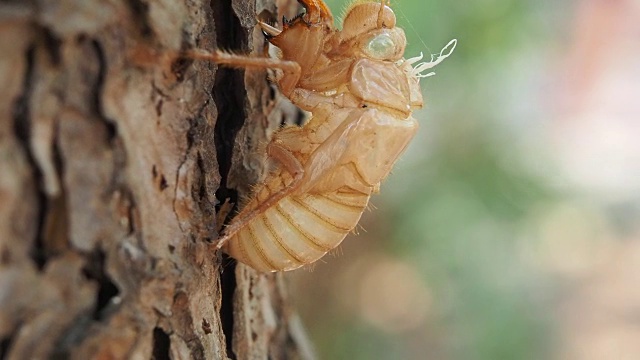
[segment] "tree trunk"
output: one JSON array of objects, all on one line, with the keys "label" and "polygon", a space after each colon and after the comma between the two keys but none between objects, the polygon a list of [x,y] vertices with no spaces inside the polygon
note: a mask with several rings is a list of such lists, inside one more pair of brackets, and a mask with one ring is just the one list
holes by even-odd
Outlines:
[{"label": "tree trunk", "polygon": [[264,71],[247,72],[218,68],[213,64],[177,56],[181,50],[221,48],[263,54],[264,36],[254,29],[256,14],[295,15],[295,3],[276,7],[273,0],[108,0],[0,1],[0,359],[87,358],[259,359],[306,358],[312,357],[298,321],[287,298],[285,283],[280,275],[260,274],[211,250],[209,243],[220,228],[218,212],[227,199],[235,204],[264,173],[260,147],[281,123],[299,115],[272,88]]}]

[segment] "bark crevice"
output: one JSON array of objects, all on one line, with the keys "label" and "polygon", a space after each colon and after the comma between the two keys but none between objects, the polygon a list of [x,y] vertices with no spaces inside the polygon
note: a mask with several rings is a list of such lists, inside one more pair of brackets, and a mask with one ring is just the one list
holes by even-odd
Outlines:
[{"label": "bark crevice", "polygon": [[[236,136],[245,123],[246,115],[246,93],[244,81],[244,71],[225,67],[218,67],[215,74],[214,87],[212,94],[218,112],[218,116],[214,131],[214,136],[221,180],[221,184],[216,194],[219,204],[223,204],[228,198],[232,203],[237,204],[238,195],[235,189],[227,187],[228,174],[231,167]],[[231,0],[212,1],[213,12],[216,28],[216,40],[218,49],[231,49],[241,52],[247,52],[247,40],[245,36],[237,36],[248,31],[242,26],[232,7]]]},{"label": "bark crevice", "polygon": [[135,21],[134,22],[140,36],[144,39],[149,39],[153,37],[153,30],[149,22],[148,11],[149,13],[149,5],[145,1],[139,0],[126,0],[127,3],[132,15],[132,17]]},{"label": "bark crevice", "polygon": [[[225,337],[227,354],[229,358],[234,360],[238,358],[233,350],[234,318],[234,305],[233,296],[223,296],[220,308],[220,316],[222,324],[222,330]],[[235,294],[237,288],[235,271],[236,265],[234,260],[224,256],[221,268],[221,290],[223,294]]]},{"label": "bark crevice", "polygon": [[157,360],[171,360],[170,351],[170,347],[171,343],[169,335],[162,329],[156,326],[153,331],[153,342],[152,359]]},{"label": "bark crevice", "polygon": [[[42,271],[50,255],[46,248],[45,235],[43,231],[45,224],[45,219],[47,212],[47,198],[40,185],[43,181],[43,177],[30,145],[31,131],[31,122],[30,105],[34,78],[36,43],[34,42],[27,49],[24,54],[24,59],[25,67],[21,92],[19,96],[15,101],[13,105],[13,126],[15,138],[25,156],[29,166],[32,170],[33,182],[35,186],[37,214],[34,220],[35,229],[34,233],[36,234],[29,252],[32,260],[38,270]],[[40,31],[41,35],[45,32]]]},{"label": "bark crevice", "polygon": [[[232,162],[235,141],[238,133],[245,123],[246,113],[246,93],[244,81],[244,71],[222,67],[216,68],[212,97],[218,111],[218,115],[214,129],[214,134],[219,172],[221,179],[219,188],[215,193],[218,203],[215,212],[220,212],[220,207],[227,201],[237,205],[238,199],[237,190],[227,187],[227,181]],[[221,49],[233,49],[246,52],[247,44],[246,36],[238,36],[248,32],[242,25],[232,6],[231,0],[212,1],[212,7],[215,25],[217,47]],[[234,322],[234,305],[233,298],[236,290],[235,267],[234,260],[224,258],[221,274],[221,288],[223,295],[220,310],[220,317],[226,344],[227,356],[232,359],[236,359],[236,355],[233,349]]]},{"label": "bark crevice", "polygon": [[101,250],[97,250],[88,256],[88,261],[82,270],[84,275],[87,279],[95,282],[98,286],[98,290],[96,295],[95,306],[92,316],[92,319],[96,321],[103,321],[113,309],[111,309],[117,301],[113,301],[120,295],[120,290],[106,271],[105,266],[105,258],[106,254]]}]

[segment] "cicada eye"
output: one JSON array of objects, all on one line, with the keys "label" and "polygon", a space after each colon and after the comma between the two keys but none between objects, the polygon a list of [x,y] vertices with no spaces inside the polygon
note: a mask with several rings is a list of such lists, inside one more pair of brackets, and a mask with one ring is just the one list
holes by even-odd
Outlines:
[{"label": "cicada eye", "polygon": [[364,50],[366,54],[376,59],[387,59],[391,58],[395,55],[396,51],[396,45],[390,35],[386,33],[382,33],[375,36],[370,40],[368,42]]}]

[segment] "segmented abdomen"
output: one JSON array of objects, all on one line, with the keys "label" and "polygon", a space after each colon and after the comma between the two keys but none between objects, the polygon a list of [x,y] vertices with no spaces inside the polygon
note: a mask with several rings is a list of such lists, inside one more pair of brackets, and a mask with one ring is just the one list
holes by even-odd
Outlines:
[{"label": "segmented abdomen", "polygon": [[303,195],[286,197],[251,221],[228,241],[226,251],[230,256],[260,271],[281,271],[292,270],[315,261],[339,245],[344,238],[357,224],[368,202],[370,195],[352,191],[336,191],[336,192],[317,194],[308,193]]}]

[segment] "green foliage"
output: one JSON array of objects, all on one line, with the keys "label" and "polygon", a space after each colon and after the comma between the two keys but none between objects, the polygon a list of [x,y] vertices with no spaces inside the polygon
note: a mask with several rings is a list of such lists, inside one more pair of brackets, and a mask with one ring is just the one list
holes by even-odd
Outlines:
[{"label": "green foliage", "polygon": [[[522,118],[510,118],[509,109],[529,100],[526,93],[514,94],[520,85],[510,76],[512,72],[530,74],[532,70],[516,62],[528,52],[544,51],[544,44],[536,39],[555,30],[545,22],[557,15],[545,2],[506,0],[448,1],[399,0],[391,3],[409,40],[407,55],[436,53],[452,38],[458,38],[458,46],[453,55],[435,69],[437,76],[422,81],[428,110],[415,115],[421,123],[420,136],[411,146],[407,160],[400,164],[382,190],[383,206],[391,208],[392,239],[386,239],[384,246],[416,267],[434,293],[435,320],[444,347],[436,358],[477,359],[539,359],[548,357],[552,324],[543,309],[546,300],[535,291],[545,282],[520,256],[525,227],[540,204],[554,201],[555,195],[542,180],[531,171],[522,153],[521,140],[535,124],[530,123],[530,114],[522,114]],[[408,351],[407,335],[390,336],[346,322],[345,327],[336,332],[322,334],[321,346],[333,346],[320,350],[324,357],[335,359],[383,359],[432,358],[427,348],[421,353]],[[337,17],[344,6],[342,0],[327,1]]]}]

